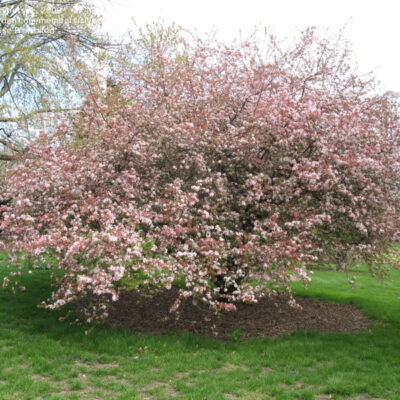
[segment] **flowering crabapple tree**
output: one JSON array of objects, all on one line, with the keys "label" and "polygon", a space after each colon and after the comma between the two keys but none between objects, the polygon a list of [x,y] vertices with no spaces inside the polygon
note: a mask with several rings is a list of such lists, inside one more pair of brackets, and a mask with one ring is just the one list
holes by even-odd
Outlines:
[{"label": "flowering crabapple tree", "polygon": [[[384,263],[393,261],[393,241],[399,226],[399,113],[395,99],[373,93],[373,82],[362,80],[353,71],[348,51],[342,40],[319,38],[313,29],[306,30],[294,45],[282,49],[271,36],[261,44],[255,40],[223,44],[213,39],[201,39],[170,28],[160,27],[157,32],[134,40],[114,64],[112,74],[115,85],[104,92],[89,83],[86,100],[80,112],[65,119],[53,131],[43,132],[20,161],[9,170],[3,198],[1,229],[3,245],[14,257],[30,257],[34,266],[43,259],[53,267],[55,290],[45,306],[55,308],[84,298],[86,321],[107,316],[108,307],[124,288],[167,288],[179,282],[179,295],[170,310],[177,310],[182,299],[189,298],[207,303],[216,309],[234,309],[236,302],[255,303],[260,297],[285,293],[292,302],[290,283],[294,280],[309,282],[312,268],[319,263],[344,264],[350,258],[366,262],[373,274],[380,277],[385,271]],[[3,284],[18,285],[17,278],[8,277]]]}]

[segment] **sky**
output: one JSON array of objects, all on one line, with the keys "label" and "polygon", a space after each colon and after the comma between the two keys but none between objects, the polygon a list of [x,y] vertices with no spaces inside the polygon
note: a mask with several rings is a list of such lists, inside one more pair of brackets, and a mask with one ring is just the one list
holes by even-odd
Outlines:
[{"label": "sky", "polygon": [[122,37],[124,33],[133,26],[133,19],[138,26],[162,19],[166,23],[175,23],[191,30],[196,30],[201,34],[214,30],[222,40],[229,42],[239,35],[240,30],[245,35],[252,32],[256,26],[261,28],[268,27],[280,38],[289,40],[305,27],[314,26],[335,33],[345,26],[345,37],[350,41],[359,72],[362,75],[372,72],[381,83],[382,91],[400,92],[400,0],[337,0],[331,1],[315,0],[225,0],[101,0],[99,10],[104,19],[104,29],[118,37]]}]

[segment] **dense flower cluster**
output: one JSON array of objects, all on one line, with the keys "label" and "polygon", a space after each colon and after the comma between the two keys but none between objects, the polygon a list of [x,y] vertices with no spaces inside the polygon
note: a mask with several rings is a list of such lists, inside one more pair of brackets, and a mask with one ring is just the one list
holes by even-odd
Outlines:
[{"label": "dense flower cluster", "polygon": [[113,80],[118,83],[105,94],[91,87],[81,112],[59,126],[56,136],[43,133],[37,142],[32,143],[26,157],[11,170],[3,198],[12,200],[2,207],[2,235],[5,247],[36,259],[56,260],[56,289],[47,306],[54,309],[82,297],[98,300],[88,303],[87,320],[106,315],[108,302],[117,300],[120,288],[144,285],[169,288],[176,282],[180,283],[180,297],[170,308],[177,309],[182,298],[192,297],[206,302],[217,309],[232,309],[235,301],[256,302],[258,297],[284,291],[290,294],[290,282],[297,279],[307,282],[313,264],[319,262],[345,263],[349,256],[367,261],[374,273],[382,269],[377,257],[386,255],[399,226],[399,123],[397,109],[389,97],[369,95],[368,84],[356,77],[349,68],[345,51],[336,50],[328,40],[318,40],[310,29],[293,48],[281,52],[272,41],[265,56],[251,41],[230,46],[199,40],[184,41],[179,35],[172,41],[160,34],[136,45],[113,71]]}]

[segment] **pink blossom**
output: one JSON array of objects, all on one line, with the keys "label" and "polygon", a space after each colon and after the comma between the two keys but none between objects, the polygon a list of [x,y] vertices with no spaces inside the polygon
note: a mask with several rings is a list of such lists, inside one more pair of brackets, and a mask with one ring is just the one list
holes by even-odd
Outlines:
[{"label": "pink blossom", "polygon": [[[356,77],[346,57],[347,52],[316,36],[314,30],[306,30],[292,49],[280,50],[277,43],[268,43],[270,57],[266,57],[255,43],[249,42],[228,46],[209,40],[187,40],[180,33],[169,42],[167,34],[156,34],[151,41],[138,40],[116,61],[113,76],[121,90],[103,93],[90,81],[86,99],[79,112],[69,115],[54,128],[42,133],[22,159],[7,171],[7,184],[1,197],[12,201],[0,207],[2,237],[11,257],[31,257],[35,263],[51,258],[50,268],[59,270],[54,276],[55,291],[48,303],[48,308],[57,308],[81,298],[97,299],[84,313],[88,322],[106,316],[109,303],[118,299],[120,291],[139,283],[169,289],[176,280],[184,280],[184,288],[170,310],[176,311],[184,298],[200,299],[216,309],[234,310],[234,301],[253,303],[261,297],[282,292],[290,296],[292,280],[310,281],[311,270],[317,262],[343,263],[350,258],[364,260],[374,272],[383,271],[389,249],[399,230],[399,144],[400,130],[398,105],[386,96],[373,95],[368,82]],[[75,82],[87,81],[90,74],[82,69]],[[128,61],[133,53],[136,59],[132,64]]]}]

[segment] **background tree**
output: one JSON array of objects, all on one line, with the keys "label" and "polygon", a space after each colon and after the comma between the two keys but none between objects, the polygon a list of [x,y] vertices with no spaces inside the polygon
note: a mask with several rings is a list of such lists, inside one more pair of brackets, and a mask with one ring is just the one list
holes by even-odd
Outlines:
[{"label": "background tree", "polygon": [[3,160],[13,159],[26,145],[26,141],[31,132],[30,127],[42,116],[65,109],[73,108],[77,103],[76,85],[72,85],[74,63],[71,63],[72,41],[75,60],[82,54],[86,62],[95,64],[101,54],[98,50],[106,47],[107,41],[105,37],[99,34],[100,20],[90,3],[84,0],[1,0],[0,5],[0,142],[5,151],[0,156]]},{"label": "background tree", "polygon": [[119,88],[105,93],[90,87],[81,112],[59,126],[56,132],[43,132],[38,143],[31,144],[26,156],[9,171],[8,187],[3,196],[12,201],[1,209],[4,246],[13,254],[32,257],[38,262],[52,260],[51,267],[57,269],[57,288],[47,306],[55,308],[80,298],[88,299],[87,320],[106,315],[108,302],[118,299],[120,289],[145,286],[168,288],[180,281],[180,295],[170,309],[177,309],[182,298],[191,297],[205,302],[217,309],[234,309],[237,301],[252,303],[262,296],[291,295],[290,282],[295,280],[309,281],[312,268],[320,263],[341,262],[350,254],[357,261],[366,262],[374,276],[383,276],[387,263],[397,266],[390,256],[399,249],[392,245],[399,226],[399,106],[389,97],[372,94],[373,85],[359,78],[352,69],[345,46],[317,36],[314,30],[307,30],[289,49],[282,49],[272,37],[261,45],[255,41],[241,42],[228,46],[213,39],[205,40],[162,28],[149,39],[138,38],[116,64],[112,75]]}]

